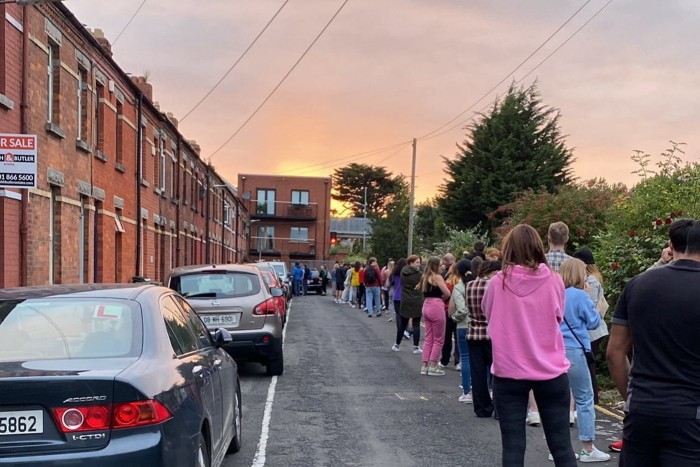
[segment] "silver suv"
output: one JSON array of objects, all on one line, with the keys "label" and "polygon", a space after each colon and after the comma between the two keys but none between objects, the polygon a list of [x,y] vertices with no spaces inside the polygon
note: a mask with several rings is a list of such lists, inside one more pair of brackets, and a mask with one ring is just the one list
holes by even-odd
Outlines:
[{"label": "silver suv", "polygon": [[282,314],[275,298],[284,295],[280,288],[270,288],[257,268],[249,265],[217,264],[178,267],[171,271],[167,286],[184,296],[210,330],[222,328],[230,332],[234,340],[224,347],[234,359],[256,361],[266,366],[267,375],[281,375],[283,371],[282,326],[283,328]]}]

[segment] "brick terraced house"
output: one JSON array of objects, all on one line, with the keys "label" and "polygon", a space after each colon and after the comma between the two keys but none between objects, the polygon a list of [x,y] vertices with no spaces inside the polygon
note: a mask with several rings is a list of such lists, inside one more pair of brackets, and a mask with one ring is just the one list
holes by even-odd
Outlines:
[{"label": "brick terraced house", "polygon": [[138,275],[164,282],[171,268],[186,264],[241,261],[248,249],[245,231],[249,216],[237,190],[200,157],[199,146],[179,133],[177,120],[159,109],[153,99],[151,86],[144,78],[128,76],[113,59],[110,45],[99,30],[89,31],[63,4],[50,2],[32,6],[5,3],[0,5],[0,134],[37,135],[37,188],[0,188],[0,288],[28,285],[88,282],[125,282]]}]

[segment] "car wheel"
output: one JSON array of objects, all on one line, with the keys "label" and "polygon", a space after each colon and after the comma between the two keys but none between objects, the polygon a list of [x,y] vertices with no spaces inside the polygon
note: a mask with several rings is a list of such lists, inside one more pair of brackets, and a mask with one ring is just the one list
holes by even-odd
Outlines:
[{"label": "car wheel", "polygon": [[279,376],[283,374],[284,366],[283,352],[280,351],[279,355],[273,359],[269,360],[266,366],[266,374],[269,376]]},{"label": "car wheel", "polygon": [[199,435],[196,464],[197,467],[210,467],[210,460],[205,438],[201,432]]},{"label": "car wheel", "polygon": [[242,441],[242,406],[240,388],[240,384],[234,396],[234,418],[233,422],[234,436],[228,448],[227,453],[233,453],[237,452],[241,449]]}]

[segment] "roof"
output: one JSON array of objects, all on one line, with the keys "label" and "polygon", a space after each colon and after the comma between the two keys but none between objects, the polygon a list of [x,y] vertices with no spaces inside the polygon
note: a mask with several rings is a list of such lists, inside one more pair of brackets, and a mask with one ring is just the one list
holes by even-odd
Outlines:
[{"label": "roof", "polygon": [[104,283],[96,284],[71,284],[51,285],[33,286],[3,289],[0,289],[0,301],[5,300],[23,300],[48,297],[79,294],[85,297],[96,297],[129,298],[136,296],[142,291],[155,285],[144,283],[133,284],[115,283],[110,284]]}]

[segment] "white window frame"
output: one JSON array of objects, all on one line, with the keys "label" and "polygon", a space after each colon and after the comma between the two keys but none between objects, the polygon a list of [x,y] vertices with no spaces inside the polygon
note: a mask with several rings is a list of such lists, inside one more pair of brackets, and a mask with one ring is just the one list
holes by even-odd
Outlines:
[{"label": "white window frame", "polygon": [[308,241],[308,227],[291,227],[290,232],[290,241],[304,242]]},{"label": "white window frame", "polygon": [[[294,205],[305,205],[303,206],[309,205],[310,192],[307,190],[292,190],[291,195],[291,203]],[[304,201],[304,197],[306,198]]]}]

